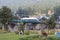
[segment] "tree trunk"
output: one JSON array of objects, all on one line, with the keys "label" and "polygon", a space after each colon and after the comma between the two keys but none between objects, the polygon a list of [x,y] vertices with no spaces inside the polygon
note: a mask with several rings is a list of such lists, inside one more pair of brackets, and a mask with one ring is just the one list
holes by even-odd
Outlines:
[{"label": "tree trunk", "polygon": [[3,23],[2,28],[3,31],[7,31],[8,29],[8,25],[4,25]]},{"label": "tree trunk", "polygon": [[2,31],[6,30],[4,28],[4,24],[2,24]]}]

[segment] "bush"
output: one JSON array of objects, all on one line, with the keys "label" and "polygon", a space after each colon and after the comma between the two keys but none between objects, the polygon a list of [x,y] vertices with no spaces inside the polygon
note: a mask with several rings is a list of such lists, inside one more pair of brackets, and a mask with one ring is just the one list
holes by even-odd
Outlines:
[{"label": "bush", "polygon": [[31,34],[28,32],[23,33],[26,35],[27,35]]},{"label": "bush", "polygon": [[58,40],[60,40],[60,38],[55,38]]},{"label": "bush", "polygon": [[10,30],[7,31],[10,32]]},{"label": "bush", "polygon": [[37,34],[39,33],[35,30],[29,30],[29,33],[32,34]]},{"label": "bush", "polygon": [[0,29],[2,29],[2,24],[0,22]]},{"label": "bush", "polygon": [[1,25],[0,28],[1,29],[2,29]]},{"label": "bush", "polygon": [[15,34],[18,34],[20,32],[16,31],[15,30]]},{"label": "bush", "polygon": [[49,30],[51,31],[47,34],[51,35],[54,35],[55,34],[54,30]]}]

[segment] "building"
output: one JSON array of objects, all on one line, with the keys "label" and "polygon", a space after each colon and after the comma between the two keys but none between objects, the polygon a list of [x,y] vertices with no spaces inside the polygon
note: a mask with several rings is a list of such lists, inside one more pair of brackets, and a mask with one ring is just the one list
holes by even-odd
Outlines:
[{"label": "building", "polygon": [[25,27],[24,29],[27,30],[40,30],[46,28],[46,24],[43,22],[39,21],[39,19],[35,18],[21,18],[21,20],[20,21],[14,20],[13,21],[15,24],[12,29],[11,24],[9,27],[10,31],[13,32],[17,30],[18,30],[19,23],[22,22],[24,23]]}]

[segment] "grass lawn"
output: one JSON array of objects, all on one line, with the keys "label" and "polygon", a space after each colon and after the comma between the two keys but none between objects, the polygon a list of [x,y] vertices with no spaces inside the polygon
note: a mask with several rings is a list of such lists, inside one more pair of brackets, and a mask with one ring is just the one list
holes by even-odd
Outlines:
[{"label": "grass lawn", "polygon": [[[18,39],[28,37],[28,35],[19,35],[14,33],[0,33],[0,40],[20,40]],[[30,36],[34,35],[32,34],[33,35],[29,35]]]},{"label": "grass lawn", "polygon": [[18,40],[19,37],[17,37],[19,36],[12,33],[1,33],[0,36],[0,40]]},{"label": "grass lawn", "polygon": [[0,40],[19,40],[19,38],[23,38],[27,36],[28,35],[22,35],[24,36],[20,35],[20,36],[16,34],[12,33],[0,33]]},{"label": "grass lawn", "polygon": [[[35,38],[31,37],[27,38],[29,36],[27,35],[20,35],[13,33],[0,33],[0,40],[44,40],[41,38]],[[60,40],[60,38],[58,39],[56,37],[52,36],[47,36],[49,37],[45,39],[47,40]],[[32,34],[33,35],[28,35],[30,36],[34,35]],[[26,37],[26,38],[25,39],[25,37]],[[22,38],[24,39],[21,39]]]}]

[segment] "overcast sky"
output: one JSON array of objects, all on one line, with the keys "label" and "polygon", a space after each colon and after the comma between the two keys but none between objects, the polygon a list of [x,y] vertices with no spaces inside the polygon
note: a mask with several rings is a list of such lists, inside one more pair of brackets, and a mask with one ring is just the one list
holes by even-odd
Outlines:
[{"label": "overcast sky", "polygon": [[58,3],[60,3],[60,0],[0,0],[0,7],[3,6],[7,6],[11,8],[16,9],[19,7],[31,6],[32,5],[42,5],[40,4],[45,5],[50,5]]}]

